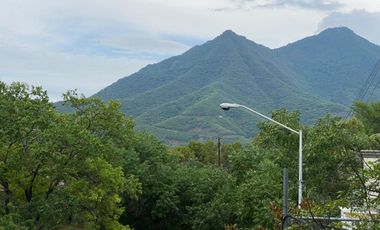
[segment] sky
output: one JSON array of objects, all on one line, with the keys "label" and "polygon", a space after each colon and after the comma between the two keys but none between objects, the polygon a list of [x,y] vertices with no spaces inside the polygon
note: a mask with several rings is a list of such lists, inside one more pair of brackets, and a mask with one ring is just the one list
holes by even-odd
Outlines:
[{"label": "sky", "polygon": [[172,56],[181,54],[193,46],[201,44],[229,29],[254,41],[271,48],[277,48],[319,32],[329,27],[346,26],[372,42],[380,45],[380,0],[106,0],[66,0],[62,1],[42,0],[0,0],[0,80],[9,83],[17,81],[40,86],[47,90],[52,101],[58,101],[64,92],[70,89],[75,89],[88,97],[119,79],[135,72],[148,64],[156,63]]}]

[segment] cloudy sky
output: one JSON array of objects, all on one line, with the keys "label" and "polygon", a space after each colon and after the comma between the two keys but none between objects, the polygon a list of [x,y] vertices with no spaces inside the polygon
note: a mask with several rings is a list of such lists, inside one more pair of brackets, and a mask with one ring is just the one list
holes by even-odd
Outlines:
[{"label": "cloudy sky", "polygon": [[168,57],[180,54],[195,45],[204,43],[226,30],[230,29],[256,42],[272,48],[280,47],[301,38],[315,34],[328,27],[347,26],[360,35],[375,43],[380,44],[380,0],[106,0],[66,0],[62,1],[42,0],[0,0],[0,80],[5,82],[20,81],[35,85],[41,85],[47,89],[52,100],[58,100],[67,89],[78,89],[79,92],[89,96],[120,78],[135,72],[147,64],[158,62]]}]

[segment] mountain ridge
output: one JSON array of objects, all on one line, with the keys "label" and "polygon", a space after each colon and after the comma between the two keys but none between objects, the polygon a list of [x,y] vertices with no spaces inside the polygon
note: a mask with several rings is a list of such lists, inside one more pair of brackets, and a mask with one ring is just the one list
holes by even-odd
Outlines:
[{"label": "mountain ridge", "polygon": [[[367,77],[378,59],[380,58],[380,47],[359,36],[347,27],[339,27],[324,30],[316,36],[311,36],[275,50],[292,62],[292,67],[295,71],[308,78],[306,80],[309,84],[314,94],[325,97],[329,100],[346,105],[350,105],[360,89],[356,86],[364,84],[363,77]],[[344,84],[338,84],[343,81],[347,82]]]},{"label": "mountain ridge", "polygon": [[[303,122],[310,123],[325,112],[341,115],[346,112],[359,82],[365,80],[370,70],[371,63],[380,55],[380,47],[364,40],[348,28],[337,28],[323,31],[317,35],[311,36],[277,49],[267,48],[229,30],[225,31],[214,39],[192,48],[180,55],[169,58],[161,62],[147,66],[135,73],[121,79],[100,91],[95,96],[103,100],[118,99],[122,102],[122,112],[134,117],[138,128],[148,130],[163,140],[172,144],[180,144],[192,139],[202,140],[222,136],[229,140],[248,140],[257,130],[255,126],[257,119],[249,114],[239,111],[222,112],[217,106],[222,102],[236,102],[250,106],[264,113],[282,107],[301,111]],[[331,76],[339,76],[341,81],[354,81],[354,83],[344,82],[339,86],[322,84],[337,84]],[[327,91],[335,87],[339,90],[335,94]],[[334,63],[336,69],[329,69],[328,63]],[[357,52],[360,58],[351,57],[353,52]],[[351,64],[353,69],[347,69]]]}]

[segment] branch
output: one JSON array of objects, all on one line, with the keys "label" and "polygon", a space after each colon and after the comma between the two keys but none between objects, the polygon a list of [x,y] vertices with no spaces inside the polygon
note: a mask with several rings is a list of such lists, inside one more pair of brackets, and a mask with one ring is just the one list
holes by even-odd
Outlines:
[{"label": "branch", "polygon": [[356,176],[359,180],[361,185],[364,190],[364,192],[366,204],[368,208],[368,212],[372,220],[374,219],[374,217],[372,213],[371,212],[371,203],[368,198],[368,192],[369,190],[364,180],[360,175],[358,171],[351,165],[351,169],[352,169]]},{"label": "branch", "polygon": [[25,189],[25,195],[28,202],[30,202],[32,198],[32,192],[33,184],[40,168],[42,166],[42,162],[38,164],[36,168],[33,172],[32,177],[29,183],[29,185],[27,189]]},{"label": "branch", "polygon": [[48,196],[53,192],[55,188],[58,184],[59,183],[57,178],[53,180],[52,180],[50,184],[47,192],[46,193],[45,201],[46,200],[50,197]]}]

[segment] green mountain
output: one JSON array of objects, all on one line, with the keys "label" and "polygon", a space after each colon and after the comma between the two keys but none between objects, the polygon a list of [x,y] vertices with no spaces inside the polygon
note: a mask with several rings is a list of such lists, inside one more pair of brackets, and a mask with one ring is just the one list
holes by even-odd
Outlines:
[{"label": "green mountain", "polygon": [[119,99],[122,103],[122,109],[127,115],[134,116],[138,129],[145,129],[171,144],[179,144],[192,139],[203,140],[220,136],[227,140],[246,140],[252,137],[256,131],[257,117],[244,111],[233,110],[226,112],[220,110],[218,106],[223,102],[233,102],[246,105],[264,113],[281,108],[300,111],[304,122],[309,123],[326,112],[343,115],[369,74],[376,60],[380,55],[380,47],[369,42],[345,28],[337,28],[324,31],[319,34],[288,45],[282,48],[273,50],[257,44],[231,31],[226,31],[214,39],[191,49],[181,55],[167,59],[157,64],[147,66],[136,73],[121,79],[94,95],[104,100]]},{"label": "green mountain", "polygon": [[[327,99],[334,102],[346,105],[351,105],[353,100],[358,95],[360,88],[368,77],[376,62],[380,57],[380,47],[355,34],[353,31],[345,27],[329,29],[322,31],[319,35],[309,37],[288,45],[277,50],[277,52],[283,56],[293,64],[291,68],[304,77],[303,80],[307,82],[311,90],[310,92],[316,95]],[[379,98],[380,93],[377,89],[375,98]]]}]

